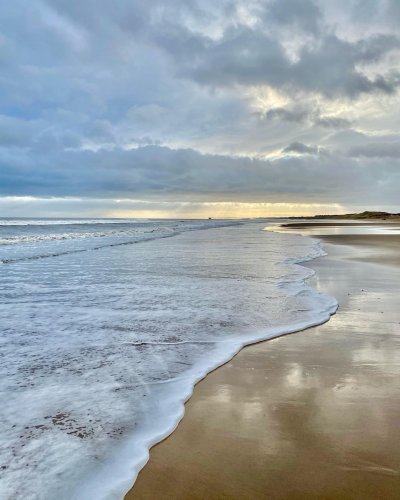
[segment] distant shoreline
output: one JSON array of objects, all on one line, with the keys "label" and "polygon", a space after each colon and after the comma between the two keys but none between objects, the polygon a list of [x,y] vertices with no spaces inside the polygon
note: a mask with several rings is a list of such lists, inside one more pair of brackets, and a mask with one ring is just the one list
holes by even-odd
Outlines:
[{"label": "distant shoreline", "polygon": [[360,213],[354,213],[334,215],[324,215],[306,216],[292,217],[288,217],[288,219],[302,219],[300,220],[309,219],[323,219],[346,220],[375,220],[379,221],[386,220],[400,221],[400,213],[395,213],[376,211],[365,211]]}]

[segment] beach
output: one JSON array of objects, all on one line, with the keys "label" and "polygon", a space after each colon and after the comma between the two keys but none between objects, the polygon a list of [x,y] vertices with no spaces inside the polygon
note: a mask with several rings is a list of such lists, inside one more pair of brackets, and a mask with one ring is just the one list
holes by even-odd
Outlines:
[{"label": "beach", "polygon": [[148,450],[173,432],[184,414],[184,404],[192,394],[195,384],[216,368],[226,363],[245,346],[327,321],[337,308],[337,299],[306,284],[313,270],[297,264],[324,255],[318,241],[298,235],[266,231],[265,226],[274,220],[174,220],[2,219],[0,223],[0,260],[1,264],[0,313],[2,352],[0,387],[3,404],[0,425],[0,499],[28,498],[32,500],[111,500],[124,497],[148,459]]},{"label": "beach", "polygon": [[[341,234],[340,224],[333,226],[324,223],[322,228],[304,226],[302,233],[322,238],[328,256],[304,264],[317,272],[309,283],[320,291],[335,297],[339,303],[339,310],[328,323],[297,333],[246,347],[229,362],[209,375],[197,385],[186,407],[185,417],[171,436],[151,449],[149,462],[140,473],[134,487],[126,496],[125,500],[158,498],[179,499],[267,498],[272,499],[377,499],[398,499],[400,494],[400,429],[398,425],[400,413],[400,314],[398,304],[400,269],[398,253],[400,235],[380,231],[379,223],[364,234],[346,224],[346,234]],[[391,224],[389,231],[399,227]]]},{"label": "beach", "polygon": [[0,18],[0,398],[0,500],[400,500],[400,32],[400,0],[295,0],[147,1],[3,0]]}]

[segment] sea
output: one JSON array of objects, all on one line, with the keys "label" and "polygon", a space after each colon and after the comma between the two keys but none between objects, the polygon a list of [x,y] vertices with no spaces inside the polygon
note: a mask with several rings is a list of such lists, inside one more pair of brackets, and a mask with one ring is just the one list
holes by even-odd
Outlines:
[{"label": "sea", "polygon": [[0,224],[0,496],[3,500],[23,498],[31,500],[121,500],[147,461],[150,447],[173,432],[184,413],[184,403],[191,395],[195,384],[215,368],[230,360],[243,346],[301,330],[327,321],[337,308],[336,300],[313,289],[307,282],[314,272],[301,263],[325,255],[318,240],[300,235],[270,231],[277,220],[13,219],[2,218]]}]

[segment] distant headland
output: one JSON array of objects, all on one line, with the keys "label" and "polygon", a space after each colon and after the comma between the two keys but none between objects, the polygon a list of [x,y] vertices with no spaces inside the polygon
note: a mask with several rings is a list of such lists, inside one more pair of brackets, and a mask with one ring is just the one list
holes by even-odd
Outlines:
[{"label": "distant headland", "polygon": [[354,213],[334,215],[317,215],[310,217],[288,217],[291,219],[333,219],[340,220],[344,219],[357,220],[391,220],[396,221],[400,220],[400,213],[393,213],[381,211],[365,211],[361,213]]}]

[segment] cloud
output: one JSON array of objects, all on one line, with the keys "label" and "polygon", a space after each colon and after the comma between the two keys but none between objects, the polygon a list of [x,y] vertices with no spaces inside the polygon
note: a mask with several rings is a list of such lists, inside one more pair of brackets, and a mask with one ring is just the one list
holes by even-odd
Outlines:
[{"label": "cloud", "polygon": [[319,148],[316,146],[309,146],[299,142],[293,142],[283,149],[283,153],[296,153],[301,154],[318,155],[319,153]]},{"label": "cloud", "polygon": [[343,40],[332,34],[322,34],[316,42],[306,43],[299,52],[298,61],[294,63],[288,59],[282,44],[273,36],[247,27],[238,27],[228,30],[222,39],[208,42],[199,39],[199,43],[190,59],[181,58],[181,73],[201,83],[216,86],[249,85],[270,85],[274,87],[282,87],[294,91],[316,92],[330,98],[341,96],[353,98],[365,93],[379,92],[389,94],[395,93],[400,83],[400,76],[398,72],[390,71],[370,77],[359,69],[359,65],[377,62],[391,50],[400,48],[400,39],[391,35],[383,35],[371,37],[354,43]]},{"label": "cloud", "polygon": [[[397,132],[400,42],[397,27],[400,12],[396,0],[361,2],[357,0],[223,0],[219,2],[190,0],[153,1],[51,0],[32,2],[13,0],[2,7],[0,46],[0,195],[8,196],[82,197],[108,199],[112,197],[148,197],[159,200],[181,197],[207,202],[216,198],[265,201],[271,199],[335,201],[368,200],[372,191],[377,201],[394,198],[395,187],[399,188]],[[347,192],[347,183],[358,188]]]},{"label": "cloud", "polygon": [[348,128],[353,124],[350,120],[343,118],[332,116],[323,116],[316,119],[315,122],[316,125],[326,128],[338,129],[343,128]]},{"label": "cloud", "polygon": [[383,142],[379,143],[372,143],[359,146],[349,149],[349,155],[355,157],[380,158],[389,158],[400,159],[400,142]]},{"label": "cloud", "polygon": [[323,19],[322,12],[317,3],[312,0],[304,0],[300,2],[297,0],[281,0],[277,1],[274,1],[267,5],[266,10],[266,22],[274,22],[283,25],[287,25],[291,27],[296,27],[306,32],[317,33],[319,30]]},{"label": "cloud", "polygon": [[278,119],[291,122],[300,123],[304,121],[308,118],[309,114],[308,110],[299,109],[275,108],[272,108],[265,113],[265,118],[270,119]]},{"label": "cloud", "polygon": [[[367,197],[369,202],[395,202],[398,197],[398,183],[400,179],[399,160],[386,165],[381,158],[373,159],[362,165],[357,158],[334,155],[317,155],[318,149],[301,144],[293,144],[287,150],[291,152],[301,152],[300,156],[287,156],[273,161],[258,159],[240,158],[218,155],[204,155],[190,149],[178,150],[157,146],[148,146],[130,150],[74,151],[45,153],[31,162],[28,154],[0,159],[0,196],[73,196],[90,198],[139,198],[153,200],[213,201],[290,202],[346,203]],[[374,189],[378,183],[381,190]]]}]

